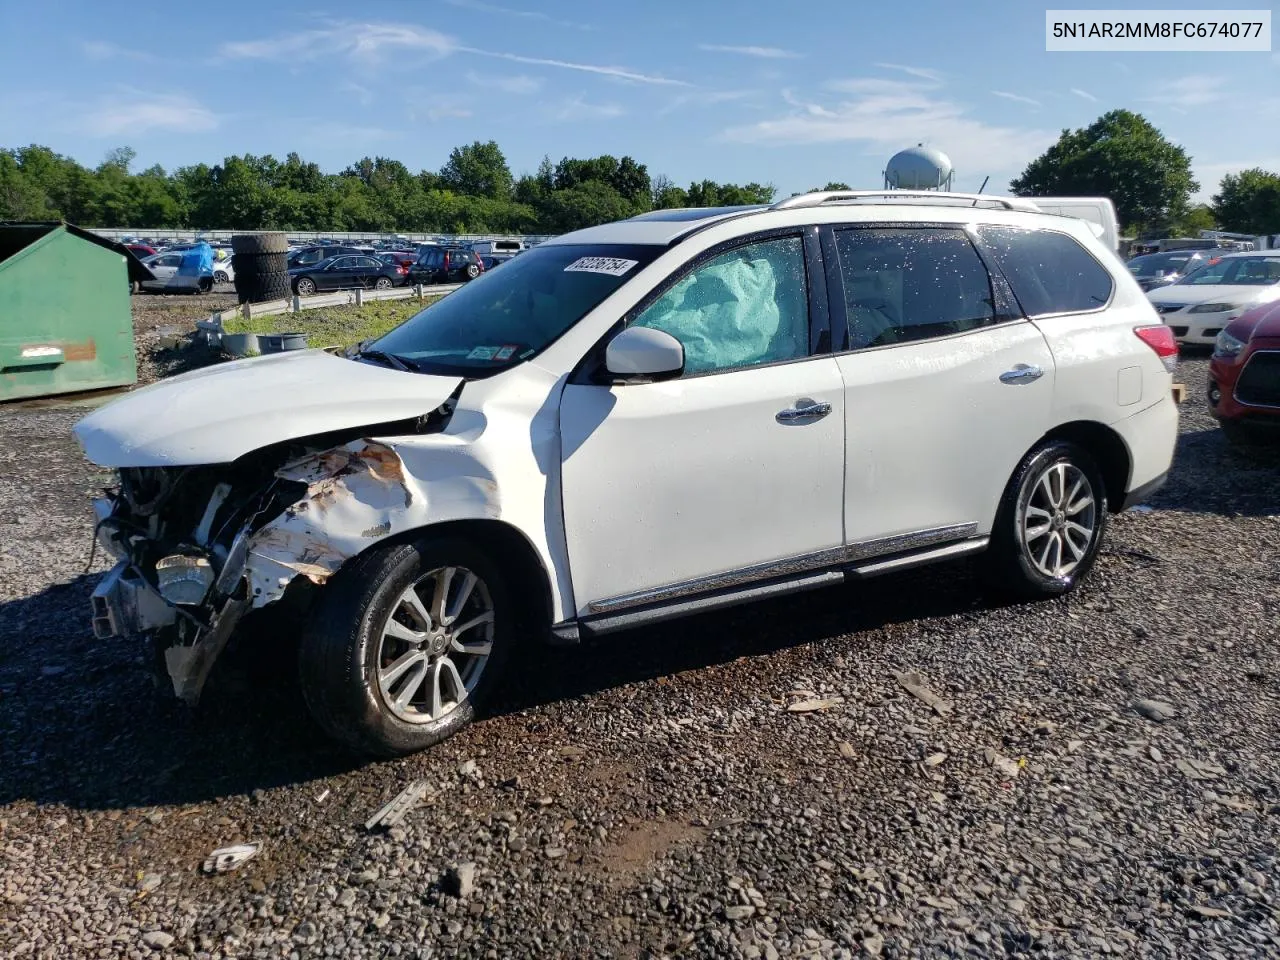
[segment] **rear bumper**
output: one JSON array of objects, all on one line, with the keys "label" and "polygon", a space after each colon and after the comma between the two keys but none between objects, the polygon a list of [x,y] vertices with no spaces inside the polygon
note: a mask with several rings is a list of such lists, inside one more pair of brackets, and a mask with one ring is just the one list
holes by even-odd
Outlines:
[{"label": "rear bumper", "polygon": [[1122,502],[1128,503],[1131,497],[1143,497],[1149,495],[1163,483],[1170,469],[1177,440],[1178,420],[1178,408],[1170,394],[1142,411],[1111,425],[1124,441],[1131,460],[1130,475]]}]

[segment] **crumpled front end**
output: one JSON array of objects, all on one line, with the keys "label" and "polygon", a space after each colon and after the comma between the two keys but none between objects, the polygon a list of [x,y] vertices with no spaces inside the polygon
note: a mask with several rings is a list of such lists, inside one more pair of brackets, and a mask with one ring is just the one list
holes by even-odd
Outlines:
[{"label": "crumpled front end", "polygon": [[230,465],[121,469],[119,486],[97,502],[97,542],[119,561],[93,592],[94,632],[100,637],[143,634],[152,638],[177,698],[195,703],[213,666],[245,614],[280,600],[294,583],[324,584],[348,559],[387,536],[423,525],[428,519],[427,494],[408,475],[395,446],[363,438],[329,448],[264,451]]}]

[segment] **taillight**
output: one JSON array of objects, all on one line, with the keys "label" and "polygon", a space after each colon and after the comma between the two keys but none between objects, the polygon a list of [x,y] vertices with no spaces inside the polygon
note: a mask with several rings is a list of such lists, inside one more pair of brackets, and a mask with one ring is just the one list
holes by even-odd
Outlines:
[{"label": "taillight", "polygon": [[1134,333],[1158,355],[1166,369],[1172,374],[1176,371],[1178,356],[1178,345],[1171,328],[1165,324],[1159,324],[1134,328]]}]

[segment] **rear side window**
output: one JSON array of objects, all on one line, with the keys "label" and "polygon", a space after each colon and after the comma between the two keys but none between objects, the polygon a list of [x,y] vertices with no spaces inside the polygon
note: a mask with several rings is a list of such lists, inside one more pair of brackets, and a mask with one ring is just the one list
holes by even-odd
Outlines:
[{"label": "rear side window", "polygon": [[1030,317],[1064,313],[1085,312],[1100,309],[1111,299],[1114,281],[1108,271],[1071,236],[1053,231],[996,226],[979,227],[979,235],[1009,282],[1025,314]]},{"label": "rear side window", "polygon": [[996,323],[991,278],[972,244],[962,230],[945,228],[855,228],[838,230],[835,234],[844,292],[851,350],[948,336]]}]

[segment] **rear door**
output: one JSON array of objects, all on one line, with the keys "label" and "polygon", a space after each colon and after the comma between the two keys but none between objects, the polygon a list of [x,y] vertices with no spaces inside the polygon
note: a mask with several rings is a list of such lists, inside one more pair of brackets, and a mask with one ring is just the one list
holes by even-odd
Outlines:
[{"label": "rear door", "polygon": [[991,276],[968,231],[955,225],[837,227],[823,236],[834,268],[832,289],[834,334],[843,347],[836,360],[845,384],[848,447],[845,492],[845,536],[854,556],[874,556],[984,535],[990,532],[1001,494],[1021,458],[1048,429],[1054,386],[1054,361],[1040,331],[1019,312],[1002,278]]}]

